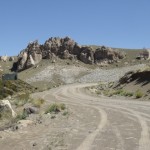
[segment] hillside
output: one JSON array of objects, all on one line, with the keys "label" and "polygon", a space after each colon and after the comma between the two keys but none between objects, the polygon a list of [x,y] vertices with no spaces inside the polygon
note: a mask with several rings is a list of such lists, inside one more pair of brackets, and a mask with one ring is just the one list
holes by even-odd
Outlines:
[{"label": "hillside", "polygon": [[148,68],[143,68],[136,71],[133,71],[129,72],[122,77],[119,81],[119,86],[122,86],[124,90],[129,91],[127,92],[132,91],[134,93],[138,92],[141,93],[141,97],[140,98],[148,100],[150,100],[150,67],[146,67]]},{"label": "hillside", "polygon": [[[91,54],[90,55],[92,59],[92,53],[88,53],[91,51],[106,51],[106,55],[103,59],[102,57],[99,63],[88,64],[81,60],[79,55],[79,59],[70,59],[70,57],[63,57],[65,56],[72,56],[75,54],[71,54],[71,50],[65,55],[66,54],[64,50],[66,48],[60,48],[59,51],[61,51],[58,56],[50,57],[50,54],[55,53],[58,49],[56,45],[60,39],[54,38],[50,38],[50,39],[46,41],[43,45],[38,44],[37,41],[28,44],[27,49],[26,47],[24,51],[21,51],[18,57],[15,56],[13,61],[5,61],[7,62],[0,61],[0,69],[2,69],[5,73],[9,73],[13,67],[13,66],[17,67],[17,65],[21,67],[23,70],[18,72],[18,78],[40,89],[41,90],[43,90],[51,88],[65,84],[77,82],[80,82],[80,78],[84,78],[84,76],[90,74],[96,70],[118,68],[123,67],[127,67],[142,64],[149,64],[150,60],[143,60],[145,59],[139,60],[135,58],[139,55],[139,53],[143,51],[142,49],[131,49],[115,48],[101,47],[103,46],[87,45],[79,46],[79,50],[80,49],[87,55]],[[114,60],[110,62],[111,61],[107,58],[109,55],[109,51],[111,51],[111,55],[115,54],[115,52],[120,53],[126,54],[124,58],[122,59],[114,58]],[[32,65],[30,59],[27,60],[23,62],[23,60],[24,60],[22,56],[23,52],[27,53],[29,57],[29,54],[33,55],[33,58],[39,60],[39,61],[40,62],[36,61],[36,64]],[[43,47],[47,47],[48,45],[52,52],[48,53],[48,51],[46,50],[42,50]],[[71,39],[67,39],[65,43],[66,44],[67,44],[71,41],[77,46],[75,42]],[[52,49],[48,44],[48,43],[49,43],[55,44]],[[69,46],[68,48],[72,49]],[[100,81],[98,80],[93,80],[96,81]],[[27,68],[26,64],[28,64]],[[99,55],[99,53],[96,54]],[[61,39],[64,40],[66,39]]]},{"label": "hillside", "polygon": [[[0,147],[3,149],[12,149],[12,145],[16,149],[68,149],[87,149],[98,141],[97,148],[98,149],[105,143],[108,147],[108,140],[124,141],[131,140],[130,133],[135,131],[135,137],[139,138],[140,132],[144,120],[149,114],[149,103],[143,100],[150,100],[150,71],[147,66],[150,62],[150,60],[137,60],[136,57],[142,50],[132,50],[120,49],[116,51],[106,47],[100,48],[90,46],[87,48],[90,52],[97,49],[98,53],[105,52],[103,56],[106,54],[105,60],[94,55],[94,59],[102,59],[102,62],[86,63],[78,59],[60,58],[58,54],[54,62],[51,58],[52,57],[41,59],[38,63],[31,65],[30,52],[27,47],[23,57],[22,53],[19,57],[12,61],[0,62],[0,67],[3,71],[3,73],[10,73],[13,65],[17,68],[19,64],[23,69],[17,70],[19,80],[15,81],[7,81],[3,82],[0,78],[0,99],[6,98],[4,100],[0,100]],[[127,54],[124,58],[120,59],[117,57],[111,62],[109,58],[109,52],[114,55],[120,51]],[[4,105],[4,101],[9,103],[15,113],[14,117],[9,105]],[[35,55],[40,57],[37,58],[42,58],[43,53],[33,53]],[[119,145],[113,149],[119,149],[124,148]],[[34,44],[31,50],[35,51]],[[129,137],[125,136],[128,131]],[[24,56],[29,56],[26,60]],[[53,55],[45,55],[49,57]],[[130,130],[128,128],[131,123]],[[148,133],[147,129],[144,133]],[[105,126],[104,130],[101,128]],[[141,102],[136,100],[142,100]]]},{"label": "hillside", "polygon": [[97,94],[101,96],[112,97],[118,98],[134,100],[136,99],[141,100],[150,100],[150,69],[149,65],[145,66],[140,66],[136,68],[132,69],[131,70],[126,72],[124,70],[124,76],[122,73],[122,77],[121,77],[116,80],[110,79],[112,80],[106,81],[104,83],[104,80],[98,84],[98,86],[90,88],[90,90]]},{"label": "hillside", "polygon": [[23,92],[24,93],[31,93],[35,91],[35,88],[30,85],[27,83],[19,79],[20,80],[13,80],[15,81],[11,80],[13,81],[9,80],[5,80],[7,81],[2,80],[2,76],[3,72],[0,72],[0,99],[7,98],[5,97],[11,96],[15,96],[13,95],[17,96],[18,94]]},{"label": "hillside", "polygon": [[[150,60],[141,59],[141,61],[135,58],[144,50],[140,49],[133,49],[115,48],[111,48],[106,46],[86,45],[79,45],[72,39],[68,37],[62,38],[52,37],[46,40],[44,44],[40,44],[36,41],[29,43],[26,48],[21,51],[17,57],[16,56],[10,61],[7,60],[6,62],[0,61],[0,68],[4,73],[8,73],[12,71],[18,71],[18,78],[25,82],[26,82],[39,89],[40,90],[44,90],[65,84],[71,83],[82,82],[82,81],[87,82],[92,82],[90,81],[98,82],[101,80],[100,75],[103,70],[110,70],[110,74],[113,74],[114,71],[111,72],[111,69],[119,68],[124,67],[131,68],[127,71],[133,70],[135,64],[137,66],[140,64],[149,64]],[[121,77],[122,74],[119,73],[117,76]],[[134,70],[140,68],[136,66]],[[93,76],[90,79],[89,76]]]}]

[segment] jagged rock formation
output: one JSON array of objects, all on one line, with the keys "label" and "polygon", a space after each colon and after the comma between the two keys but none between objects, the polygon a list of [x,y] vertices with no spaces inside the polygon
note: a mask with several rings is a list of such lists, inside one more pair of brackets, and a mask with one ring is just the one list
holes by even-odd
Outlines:
[{"label": "jagged rock formation", "polygon": [[94,52],[92,48],[90,47],[83,47],[81,48],[80,59],[81,61],[87,64],[93,64],[94,62]]},{"label": "jagged rock formation", "polygon": [[109,63],[114,63],[112,62],[119,60],[117,59],[122,59],[126,56],[125,53],[117,50],[114,50],[108,47],[102,46],[101,48],[97,48],[94,54],[94,59],[96,63],[98,63],[104,61],[108,62]]},{"label": "jagged rock formation", "polygon": [[75,41],[68,37],[63,38],[55,37],[53,38],[49,38],[48,41],[47,39],[43,45],[40,45],[37,40],[28,44],[27,48],[20,52],[20,53],[18,56],[17,67],[18,71],[20,71],[31,67],[37,64],[43,59],[50,59],[53,63],[57,61],[57,57],[64,59],[68,59],[73,60],[78,59],[83,62],[87,64],[101,63],[103,61],[110,63],[112,63],[117,60],[125,57],[125,55],[124,53],[104,46],[100,47],[94,51],[92,48],[93,47],[85,46],[79,46]]}]

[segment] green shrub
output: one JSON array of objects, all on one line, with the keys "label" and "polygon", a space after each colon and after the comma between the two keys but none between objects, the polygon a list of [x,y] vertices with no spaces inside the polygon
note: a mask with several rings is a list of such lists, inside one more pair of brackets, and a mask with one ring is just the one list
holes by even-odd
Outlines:
[{"label": "green shrub", "polygon": [[30,100],[33,105],[34,106],[40,108],[42,104],[43,105],[45,101],[45,100],[41,98],[37,99],[34,99]]},{"label": "green shrub", "polygon": [[98,94],[101,94],[101,92],[102,91],[98,90],[97,89],[96,94],[100,95]]},{"label": "green shrub", "polygon": [[69,115],[69,112],[68,111],[64,111],[62,115],[65,116]]},{"label": "green shrub", "polygon": [[131,92],[125,92],[125,96],[132,97],[134,94]]},{"label": "green shrub", "polygon": [[139,90],[138,89],[135,93],[135,96],[137,99],[142,97],[143,95],[143,93]]},{"label": "green shrub", "polygon": [[17,115],[16,120],[18,121],[19,120],[23,120],[27,118],[28,116],[28,114],[24,111],[22,112],[21,113]]},{"label": "green shrub", "polygon": [[119,89],[113,93],[116,95],[120,95],[123,96],[124,94],[124,93],[123,89]]},{"label": "green shrub", "polygon": [[66,105],[62,103],[59,105],[61,110],[65,110],[66,109]]},{"label": "green shrub", "polygon": [[56,103],[49,105],[49,106],[45,112],[46,114],[49,113],[58,113],[62,110],[65,110],[66,108],[65,104],[57,104]]},{"label": "green shrub", "polygon": [[106,96],[109,96],[110,92],[111,91],[107,90],[102,93]]},{"label": "green shrub", "polygon": [[22,93],[20,94],[16,97],[20,100],[29,100],[30,96],[29,93]]},{"label": "green shrub", "polygon": [[17,96],[14,102],[14,104],[17,106],[22,106],[26,104],[28,102],[29,102],[30,99],[29,94],[30,93],[22,93],[18,95]]}]

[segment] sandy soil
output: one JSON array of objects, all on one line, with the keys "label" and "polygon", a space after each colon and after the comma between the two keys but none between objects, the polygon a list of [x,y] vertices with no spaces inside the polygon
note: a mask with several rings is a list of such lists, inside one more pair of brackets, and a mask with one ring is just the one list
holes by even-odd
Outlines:
[{"label": "sandy soil", "polygon": [[69,115],[67,116],[58,115],[55,119],[51,119],[49,115],[44,115],[39,118],[35,118],[41,121],[34,124],[25,128],[19,129],[15,131],[8,131],[10,130],[0,132],[0,149],[5,150],[47,150],[53,149],[56,150],[95,150],[150,150],[150,108],[149,110],[150,104],[149,102],[134,101],[124,100],[117,100],[113,99],[101,98],[95,96],[90,93],[83,87],[94,85],[92,84],[72,84],[64,86],[40,93],[33,94],[33,97],[41,97],[50,102],[62,102],[66,104],[68,109]]}]

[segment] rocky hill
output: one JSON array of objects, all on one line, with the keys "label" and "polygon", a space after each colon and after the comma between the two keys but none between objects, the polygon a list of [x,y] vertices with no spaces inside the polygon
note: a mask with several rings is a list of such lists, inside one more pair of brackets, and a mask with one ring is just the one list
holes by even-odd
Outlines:
[{"label": "rocky hill", "polygon": [[96,64],[107,63],[105,64],[116,62],[120,59],[122,59],[126,56],[124,52],[116,49],[112,49],[108,47],[102,46],[95,49],[89,46],[82,46],[78,45],[75,41],[68,37],[63,38],[59,38],[56,37],[52,38],[47,39],[43,45],[41,45],[36,41],[29,43],[27,47],[23,50],[22,50],[18,56],[18,61],[14,64],[14,68],[18,70],[19,71],[21,71],[31,67],[37,64],[43,59],[47,59],[51,60],[52,63],[55,63],[59,57],[60,58],[62,59],[79,60],[83,62],[83,63],[90,64]]}]

